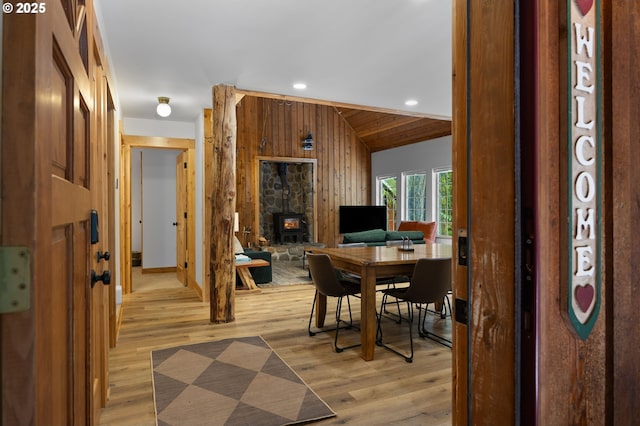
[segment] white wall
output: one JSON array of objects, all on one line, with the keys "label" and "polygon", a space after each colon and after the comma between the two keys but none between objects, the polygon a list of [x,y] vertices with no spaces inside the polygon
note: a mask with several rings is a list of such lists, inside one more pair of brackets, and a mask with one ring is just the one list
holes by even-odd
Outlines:
[{"label": "white wall", "polygon": [[[452,141],[451,136],[446,136],[441,138],[377,152],[372,154],[372,200],[376,200],[376,177],[379,176],[391,177],[395,176],[397,180],[399,193],[403,190],[402,185],[402,173],[413,171],[425,171],[429,173],[436,169],[452,166]],[[432,199],[431,188],[429,185],[429,193],[427,196],[427,210],[428,220],[433,220],[432,215]],[[397,216],[400,218],[400,211]]]},{"label": "white wall", "polygon": [[156,120],[129,118],[123,118],[123,124],[124,134],[128,135],[149,136],[157,136],[173,138],[185,138],[194,139],[195,135],[195,123],[191,122],[181,122],[165,120]]},{"label": "white wall", "polygon": [[176,158],[182,150],[144,149],[142,155],[142,269],[176,267],[176,227],[172,225],[176,220]]}]

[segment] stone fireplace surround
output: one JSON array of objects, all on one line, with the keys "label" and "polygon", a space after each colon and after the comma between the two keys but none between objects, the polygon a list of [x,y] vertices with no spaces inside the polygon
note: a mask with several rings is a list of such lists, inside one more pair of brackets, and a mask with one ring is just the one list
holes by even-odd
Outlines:
[{"label": "stone fireplace surround", "polygon": [[[290,212],[303,214],[303,218],[306,223],[303,238],[304,242],[312,241],[314,233],[314,215],[313,196],[314,186],[313,168],[312,163],[265,161],[260,160],[260,178],[259,235],[263,236],[269,241],[269,245],[274,246],[278,244],[275,238],[273,218],[274,213]],[[274,250],[277,254],[280,250]],[[298,257],[292,253],[292,257]]]}]

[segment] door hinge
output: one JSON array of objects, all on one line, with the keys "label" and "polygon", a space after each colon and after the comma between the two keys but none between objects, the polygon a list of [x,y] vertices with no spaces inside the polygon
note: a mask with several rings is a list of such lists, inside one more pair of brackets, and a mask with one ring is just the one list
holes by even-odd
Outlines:
[{"label": "door hinge", "polygon": [[184,162],[184,169],[187,169],[187,162]]},{"label": "door hinge", "polygon": [[187,269],[188,265],[188,263],[186,262],[184,262],[184,268]]},{"label": "door hinge", "polygon": [[187,212],[184,212],[184,218],[187,219]]},{"label": "door hinge", "polygon": [[0,247],[0,313],[22,312],[30,309],[30,254],[27,247]]}]

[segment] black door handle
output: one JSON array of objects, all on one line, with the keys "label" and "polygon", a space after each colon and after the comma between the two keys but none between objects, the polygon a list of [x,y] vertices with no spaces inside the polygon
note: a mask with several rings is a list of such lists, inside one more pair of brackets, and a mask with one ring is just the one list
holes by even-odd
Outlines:
[{"label": "black door handle", "polygon": [[101,251],[98,251],[97,254],[97,260],[98,264],[101,260],[101,259],[105,259],[107,262],[110,258],[110,254],[109,251],[105,251],[103,254]]},{"label": "black door handle", "polygon": [[109,270],[105,270],[101,275],[97,275],[95,271],[91,269],[91,288],[93,288],[96,283],[100,281],[102,281],[104,285],[108,285],[110,284],[110,280],[111,274]]}]

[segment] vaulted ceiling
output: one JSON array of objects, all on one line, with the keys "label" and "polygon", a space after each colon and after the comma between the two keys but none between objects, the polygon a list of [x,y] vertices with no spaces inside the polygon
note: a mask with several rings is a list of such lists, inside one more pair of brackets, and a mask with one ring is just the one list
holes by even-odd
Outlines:
[{"label": "vaulted ceiling", "polygon": [[337,110],[358,135],[363,142],[369,147],[370,151],[374,152],[446,136],[451,134],[451,121],[404,115],[350,108],[336,107]]},{"label": "vaulted ceiling", "polygon": [[[211,107],[211,88],[218,84],[230,84],[238,89],[320,101],[333,104],[366,144],[374,151],[450,134],[451,98],[451,0],[216,0],[191,0],[179,2],[172,0],[95,0],[100,29],[110,57],[110,68],[115,78],[118,107],[123,117],[163,120],[154,113],[158,96],[170,96],[173,113],[167,120],[194,122],[203,109]],[[307,89],[300,91],[293,88],[293,82],[307,82]],[[419,102],[414,106],[404,105],[409,98]]]}]

